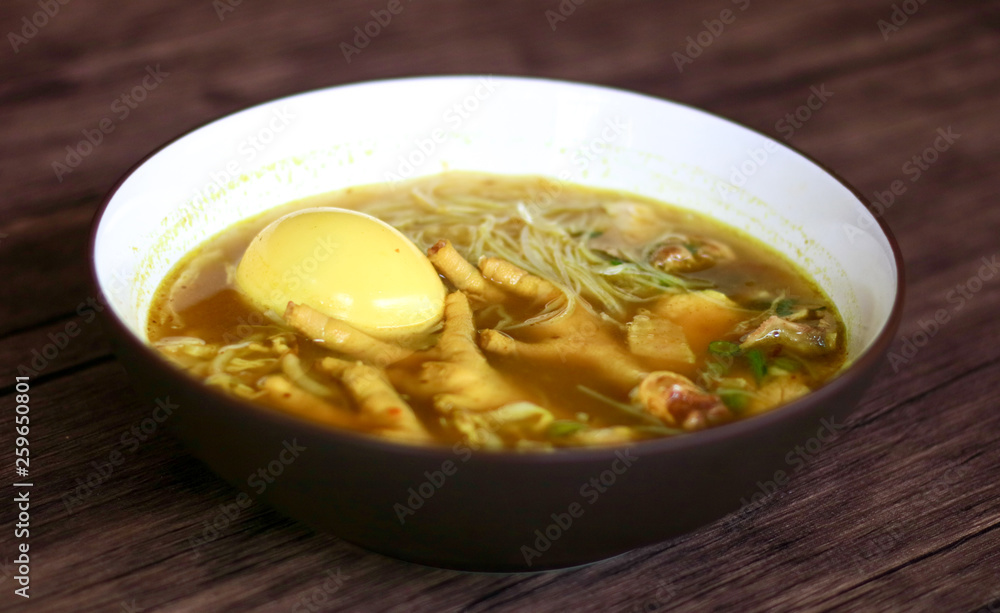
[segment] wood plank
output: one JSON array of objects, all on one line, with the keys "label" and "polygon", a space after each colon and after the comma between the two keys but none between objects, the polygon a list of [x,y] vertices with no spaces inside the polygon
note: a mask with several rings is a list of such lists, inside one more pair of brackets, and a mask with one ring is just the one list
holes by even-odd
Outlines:
[{"label": "wood plank", "polygon": [[[168,610],[230,606],[250,608],[261,602],[290,606],[322,584],[328,569],[349,577],[337,591],[339,611],[367,602],[373,581],[399,590],[383,589],[381,603],[390,610],[425,602],[424,610],[479,610],[522,606],[537,599],[574,607],[589,601],[624,610],[656,600],[677,610],[731,609],[748,597],[768,610],[823,610],[834,604],[857,601],[868,608],[877,602],[898,607],[908,600],[907,567],[953,552],[996,550],[1000,510],[994,483],[974,478],[1000,469],[1000,453],[989,443],[1000,419],[995,410],[1000,394],[989,382],[1000,375],[999,360],[920,397],[894,406],[869,421],[864,410],[820,454],[810,458],[790,484],[749,513],[725,519],[689,535],[581,569],[536,575],[492,576],[433,570],[369,554],[328,535],[318,535],[255,504],[223,530],[222,538],[192,550],[191,540],[235,498],[235,491],[211,475],[161,430],[131,453],[121,446],[121,435],[151,413],[152,407],[128,398],[121,367],[111,362],[93,367],[83,376],[43,383],[33,388],[33,432],[40,452],[31,476],[47,486],[33,516],[33,550],[41,561],[35,578],[40,602],[75,596],[106,607],[136,598],[138,606]],[[971,608],[991,598],[987,584],[979,588],[935,586],[936,597]],[[102,479],[109,452],[123,449],[125,460]],[[267,574],[247,584],[244,574],[267,566]],[[173,588],[179,580],[189,586],[190,596],[181,596]],[[885,488],[885,474],[906,487]],[[73,491],[88,475],[95,487]],[[800,590],[774,589],[798,581]],[[473,594],[491,594],[477,605]],[[76,431],[86,435],[67,437],[61,433]],[[0,427],[11,427],[5,415]]]},{"label": "wood plank", "polygon": [[96,317],[91,311],[83,311],[82,315],[73,314],[68,317],[60,317],[51,322],[0,338],[0,381],[5,383],[13,380],[15,376],[28,376],[37,381],[39,377],[51,378],[67,374],[67,371],[86,363],[103,358],[110,358],[110,346]]},{"label": "wood plank", "polygon": [[87,246],[90,222],[96,209],[96,203],[90,199],[75,206],[66,206],[35,215],[23,215],[3,223],[0,230],[6,236],[0,239],[0,278],[18,280],[5,285],[0,306],[0,336],[58,318],[66,317],[86,309],[88,299],[94,299],[87,270]]},{"label": "wood plank", "polygon": [[[956,48],[953,68],[981,71],[997,44],[976,7],[941,11],[938,19],[916,20],[887,46],[874,26],[878,14],[869,3],[857,0],[836,13],[848,29],[831,30],[828,21],[832,8],[814,15],[810,9],[755,3],[682,75],[668,59],[715,14],[690,0],[681,4],[682,19],[661,20],[658,7],[636,1],[581,7],[579,14],[552,33],[537,5],[523,1],[510,10],[505,7],[466,9],[430,2],[398,16],[398,30],[388,31],[348,65],[337,45],[352,36],[354,25],[368,21],[370,6],[358,0],[341,3],[335,13],[324,3],[305,3],[292,13],[276,5],[244,5],[220,23],[207,7],[164,12],[153,5],[113,6],[105,0],[106,17],[97,33],[84,26],[92,13],[68,6],[6,67],[11,78],[0,82],[5,121],[0,124],[0,156],[18,156],[25,170],[15,175],[0,174],[0,190],[8,207],[20,209],[37,200],[52,201],[68,193],[102,193],[146,152],[182,132],[227,112],[281,95],[335,83],[427,72],[485,72],[534,74],[620,85],[644,75],[663,76],[644,90],[709,107],[754,125],[760,118],[742,113],[745,90],[756,90],[768,101],[785,89],[797,107],[801,94],[822,75],[844,70],[854,62],[906,62],[915,47],[928,54],[924,36],[948,36]],[[52,165],[106,116],[116,128],[72,173],[57,181]],[[117,98],[142,81],[146,67],[158,64],[170,75],[124,118],[111,108]],[[619,43],[587,62],[576,61],[593,35],[612,34]],[[69,66],[49,46],[61,40],[69,54],[92,48],[85,63]],[[790,58],[782,41],[807,39],[811,46]],[[295,47],[277,52],[293,29],[296,34]],[[422,54],[412,54],[410,40],[423,40]],[[763,45],[759,33],[765,26],[774,33]],[[738,52],[749,44],[758,50],[751,57]],[[45,117],[65,117],[58,127],[49,125]],[[254,30],[254,46],[240,44]],[[28,99],[25,91],[41,91],[44,95]],[[145,36],[134,37],[131,28],[141,27]],[[768,106],[766,118],[784,107]],[[200,59],[210,55],[216,62],[205,66]],[[963,85],[975,87],[981,80],[962,80]],[[708,103],[716,99],[729,101],[723,107]],[[887,121],[899,121],[897,106]],[[426,41],[448,41],[437,46]]]}]

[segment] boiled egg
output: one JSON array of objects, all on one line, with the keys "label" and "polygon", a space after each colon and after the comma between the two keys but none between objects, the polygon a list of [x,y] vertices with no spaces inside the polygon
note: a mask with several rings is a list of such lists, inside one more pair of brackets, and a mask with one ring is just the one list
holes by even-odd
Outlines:
[{"label": "boiled egg", "polygon": [[308,306],[382,340],[403,341],[431,331],[441,322],[446,291],[441,279],[422,251],[399,231],[377,218],[355,211],[333,208],[310,208],[294,212],[275,220],[258,233],[246,250],[239,264],[236,278],[238,286],[258,308],[282,315],[289,301]]}]

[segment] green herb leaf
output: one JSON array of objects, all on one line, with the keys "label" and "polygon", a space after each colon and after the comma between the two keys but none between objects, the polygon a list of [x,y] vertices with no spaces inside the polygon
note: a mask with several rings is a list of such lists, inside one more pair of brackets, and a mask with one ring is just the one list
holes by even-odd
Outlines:
[{"label": "green herb leaf", "polygon": [[760,384],[767,372],[767,368],[764,356],[759,349],[752,349],[744,354],[749,364],[758,385]]},{"label": "green herb leaf", "polygon": [[784,298],[775,303],[774,309],[776,314],[780,317],[786,317],[792,314],[794,305],[796,301],[794,299]]},{"label": "green herb leaf", "polygon": [[568,420],[556,420],[549,425],[547,433],[549,437],[557,438],[569,436],[577,432],[586,427],[585,424],[576,421]]},{"label": "green herb leaf", "polygon": [[717,389],[716,392],[720,397],[725,406],[736,413],[742,413],[745,409],[750,397],[749,393],[743,390],[733,389]]},{"label": "green herb leaf", "polygon": [[593,250],[594,254],[595,253],[603,259],[609,262],[611,265],[616,266],[628,263],[632,263],[613,255],[607,251],[599,250]]},{"label": "green herb leaf", "polygon": [[708,347],[710,353],[722,356],[735,356],[740,354],[740,347],[735,343],[728,341],[711,341]]},{"label": "green herb leaf", "polygon": [[684,434],[683,430],[672,428],[666,426],[648,425],[641,426],[637,426],[633,427],[633,430],[646,434],[657,436],[670,436]]},{"label": "green herb leaf", "polygon": [[593,231],[589,233],[589,238],[594,239],[592,238],[597,238],[603,235],[605,231]]}]

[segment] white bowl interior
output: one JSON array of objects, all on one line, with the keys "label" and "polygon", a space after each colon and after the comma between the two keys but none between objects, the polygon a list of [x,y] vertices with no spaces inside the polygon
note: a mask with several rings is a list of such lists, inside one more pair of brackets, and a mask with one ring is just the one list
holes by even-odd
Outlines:
[{"label": "white bowl interior", "polygon": [[95,260],[98,281],[116,315],[139,337],[145,339],[146,316],[155,290],[174,264],[190,250],[235,222],[286,202],[350,186],[416,177],[452,169],[549,176],[576,183],[625,190],[712,215],[767,242],[809,272],[840,309],[848,329],[849,361],[868,348],[889,318],[896,290],[896,268],[891,246],[864,205],[843,184],[803,156],[762,135],[693,108],[632,93],[586,85],[533,79],[470,76],[417,78],[367,83],[314,91],[260,105],[209,124],[168,145],[140,165],[112,196],[97,230]]}]

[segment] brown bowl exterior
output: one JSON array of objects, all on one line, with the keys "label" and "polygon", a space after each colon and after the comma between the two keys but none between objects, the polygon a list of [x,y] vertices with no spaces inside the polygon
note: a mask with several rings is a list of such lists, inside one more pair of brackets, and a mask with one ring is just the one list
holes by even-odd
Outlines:
[{"label": "brown bowl exterior", "polygon": [[[400,445],[346,432],[335,431],[218,393],[169,365],[110,316],[105,319],[116,350],[137,389],[150,399],[168,400],[176,407],[169,423],[176,433],[209,467],[249,495],[294,518],[376,552],[419,563],[469,571],[518,572],[560,568],[592,562],[673,537],[713,521],[768,492],[800,466],[793,450],[831,439],[870,382],[895,328],[895,318],[878,346],[836,380],[799,401],[774,412],[712,430],[625,447],[522,454]],[[272,464],[280,458],[287,461],[271,484],[251,477]]]}]

